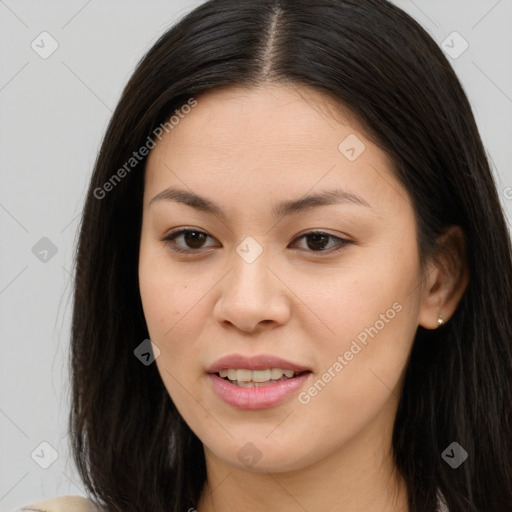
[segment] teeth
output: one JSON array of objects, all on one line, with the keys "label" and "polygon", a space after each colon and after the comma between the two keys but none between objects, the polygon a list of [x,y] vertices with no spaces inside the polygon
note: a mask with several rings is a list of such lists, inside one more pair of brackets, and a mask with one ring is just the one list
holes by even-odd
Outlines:
[{"label": "teeth", "polygon": [[264,370],[256,370],[252,371],[252,378],[251,380],[256,383],[260,383],[265,382],[271,379],[271,369],[268,369]]},{"label": "teeth", "polygon": [[221,370],[219,374],[222,379],[226,377],[231,381],[237,381],[241,385],[245,387],[253,387],[254,384],[258,385],[272,380],[280,380],[284,376],[287,378],[292,378],[296,372],[292,370],[276,368],[268,368],[270,369],[258,370],[236,369]]},{"label": "teeth", "polygon": [[239,369],[234,371],[236,371],[236,379],[240,382],[249,382],[252,380],[252,376],[253,372],[251,370]]},{"label": "teeth", "polygon": [[270,378],[274,380],[281,378],[284,372],[285,371],[278,368],[272,368],[270,371]]},{"label": "teeth", "polygon": [[253,387],[256,385],[254,384],[256,383],[252,382],[236,381],[237,385],[243,387]]}]

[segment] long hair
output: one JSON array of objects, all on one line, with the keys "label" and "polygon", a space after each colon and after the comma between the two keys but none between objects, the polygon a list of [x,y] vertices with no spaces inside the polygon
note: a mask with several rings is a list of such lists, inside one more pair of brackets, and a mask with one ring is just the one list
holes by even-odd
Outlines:
[{"label": "long hair", "polygon": [[[461,226],[465,239],[470,282],[452,319],[440,329],[429,331],[419,325],[405,373],[404,385],[394,425],[392,449],[398,469],[406,481],[411,512],[432,512],[436,506],[436,492],[441,491],[451,512],[512,511],[512,264],[510,236],[487,158],[466,94],[442,51],[420,25],[400,9],[385,0],[210,0],[196,8],[163,34],[141,60],[125,88],[108,127],[96,161],[82,217],[76,259],[70,359],[72,398],[69,420],[73,457],[91,497],[110,511],[182,512],[196,505],[206,478],[204,454],[201,442],[182,419],[169,396],[154,364],[145,367],[134,355],[135,348],[149,336],[142,309],[138,283],[138,260],[146,157],[132,157],[179,108],[209,90],[232,86],[252,87],[265,83],[312,87],[330,96],[333,102],[354,113],[369,137],[390,156],[396,177],[411,194],[416,218],[421,263],[437,252],[436,240],[448,225]],[[454,441],[467,451],[468,459],[455,470],[444,461],[441,453]]]}]

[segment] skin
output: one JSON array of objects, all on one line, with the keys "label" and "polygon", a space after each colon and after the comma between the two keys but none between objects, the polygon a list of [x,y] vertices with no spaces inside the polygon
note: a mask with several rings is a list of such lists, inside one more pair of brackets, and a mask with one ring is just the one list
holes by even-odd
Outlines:
[{"label": "skin", "polygon": [[[335,110],[331,99],[310,88],[266,84],[252,89],[231,88],[209,92],[197,98],[199,104],[151,150],[146,169],[139,269],[140,292],[150,336],[162,353],[155,361],[167,391],[187,423],[204,445],[208,479],[197,507],[198,512],[247,510],[314,511],[407,511],[407,492],[391,458],[391,436],[404,370],[418,324],[428,329],[436,329],[439,312],[449,321],[467,284],[467,273],[459,256],[462,240],[458,229],[449,230],[445,238],[454,260],[430,261],[421,279],[414,212],[408,194],[392,174],[389,157],[366,137],[349,111]],[[353,340],[397,303],[403,307],[308,404],[300,403],[296,394],[279,406],[253,411],[235,409],[216,396],[206,375],[206,368],[223,355],[236,352],[248,355],[271,353],[308,367],[313,371],[302,391],[308,388],[349,349]],[[275,203],[338,187],[364,199],[371,207],[348,203],[317,207],[276,219],[270,212]],[[225,220],[172,200],[149,201],[170,186],[192,191],[217,203],[225,214]],[[254,262],[248,264],[235,250],[248,235],[254,238],[264,250]],[[365,150],[352,162],[337,147],[349,134],[355,134],[365,145]],[[242,463],[236,454],[250,441],[262,456],[251,468]],[[161,240],[178,227],[208,233],[204,240],[180,236],[173,242]],[[338,251],[337,239],[313,239],[302,234],[317,230],[351,241]],[[173,245],[197,252],[188,256],[172,251]]]}]

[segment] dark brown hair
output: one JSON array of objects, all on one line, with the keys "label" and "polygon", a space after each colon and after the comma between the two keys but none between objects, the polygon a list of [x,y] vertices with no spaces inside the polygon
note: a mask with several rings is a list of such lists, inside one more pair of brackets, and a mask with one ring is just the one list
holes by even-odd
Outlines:
[{"label": "dark brown hair", "polygon": [[[355,114],[371,138],[390,156],[397,177],[410,193],[415,210],[422,261],[436,252],[436,241],[447,225],[461,226],[465,237],[470,282],[452,319],[439,330],[417,329],[394,427],[393,449],[397,467],[407,482],[411,512],[432,512],[436,505],[436,491],[442,491],[451,512],[494,512],[512,510],[512,263],[510,237],[483,145],[467,98],[445,55],[421,26],[399,8],[383,0],[210,0],[192,11],[166,32],[143,57],[125,88],[108,127],[94,170],[82,218],[76,261],[76,279],[71,341],[72,403],[70,422],[74,459],[91,496],[111,511],[183,512],[196,505],[206,477],[203,445],[181,418],[162,383],[156,365],[144,366],[134,355],[134,350],[148,335],[138,287],[138,256],[141,224],[145,158],[140,161],[100,199],[97,193],[179,106],[211,89],[233,86],[251,87],[266,82],[310,86],[328,95]],[[455,440],[470,454],[459,468],[453,470],[440,455]]]}]

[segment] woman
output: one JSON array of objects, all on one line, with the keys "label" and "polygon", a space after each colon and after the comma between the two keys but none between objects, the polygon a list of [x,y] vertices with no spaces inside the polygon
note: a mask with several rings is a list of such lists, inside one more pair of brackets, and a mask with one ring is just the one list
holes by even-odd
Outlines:
[{"label": "woman", "polygon": [[88,505],[113,511],[344,510],[484,512],[512,510],[512,268],[510,236],[470,105],[449,63],[431,37],[409,16],[385,0],[211,0],[198,7],[162,36],[141,61],[125,89],[108,128],[91,181],[78,244],[71,358],[73,399],[70,421],[75,461],[91,497]]}]

